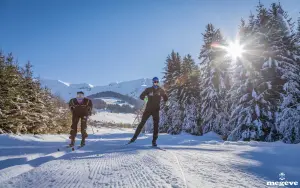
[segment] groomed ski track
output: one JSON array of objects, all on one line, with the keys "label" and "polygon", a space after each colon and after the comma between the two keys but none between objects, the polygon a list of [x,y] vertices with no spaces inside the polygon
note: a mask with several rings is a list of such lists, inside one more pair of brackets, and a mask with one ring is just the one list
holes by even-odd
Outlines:
[{"label": "groomed ski track", "polygon": [[[126,146],[124,145],[132,135],[133,130],[107,130],[103,132],[100,128],[97,133],[88,137],[85,147],[73,151],[69,150],[57,151],[58,147],[66,144],[67,136],[48,135],[52,138],[42,136],[37,138],[33,136],[19,137],[4,135],[0,137],[0,141],[6,140],[9,144],[0,145],[0,187],[56,187],[77,188],[102,187],[130,188],[157,187],[161,188],[210,187],[252,187],[267,187],[265,183],[274,177],[274,181],[278,181],[278,168],[265,166],[266,161],[255,160],[252,155],[257,152],[261,155],[260,151],[269,151],[281,145],[258,144],[224,143],[214,133],[201,137],[186,135],[160,135],[158,143],[165,151],[150,147],[152,135],[141,135],[137,142]],[[293,156],[285,155],[290,157],[289,169],[289,179],[297,177],[296,171],[300,168],[299,161],[292,162]],[[299,149],[299,145],[294,145],[295,149]],[[270,154],[265,154],[266,160]],[[300,159],[299,155],[293,157]],[[275,158],[271,160],[280,160]],[[79,144],[80,140],[75,143]]]}]

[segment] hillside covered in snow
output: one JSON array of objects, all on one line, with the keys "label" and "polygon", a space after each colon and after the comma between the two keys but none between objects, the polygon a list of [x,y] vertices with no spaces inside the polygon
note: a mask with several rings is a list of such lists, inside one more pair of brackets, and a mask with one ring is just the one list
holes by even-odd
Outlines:
[{"label": "hillside covered in snow", "polygon": [[87,96],[87,98],[91,99],[93,103],[93,107],[98,110],[107,110],[108,112],[123,113],[134,113],[141,108],[144,104],[142,100],[126,95],[122,95],[122,94],[110,91],[104,91],[106,92],[101,92]]},{"label": "hillside covered in snow", "polygon": [[64,82],[60,80],[58,80],[40,79],[41,85],[50,89],[52,93],[59,96],[65,100],[67,101],[71,99],[72,97],[76,96],[77,91],[84,91],[86,96],[106,91],[111,91],[137,98],[140,94],[146,87],[151,87],[152,83],[151,79],[144,78],[146,79],[139,79],[130,81],[120,82],[116,82],[103,86],[94,86],[90,84],[85,83],[79,84],[72,84]]}]

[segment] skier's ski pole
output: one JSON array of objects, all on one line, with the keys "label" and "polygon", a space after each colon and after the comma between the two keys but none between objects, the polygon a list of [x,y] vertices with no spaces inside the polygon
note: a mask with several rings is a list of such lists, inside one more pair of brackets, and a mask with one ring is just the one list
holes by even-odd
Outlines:
[{"label": "skier's ski pole", "polygon": [[[132,124],[132,127],[134,123],[140,114],[138,112],[137,115]],[[143,104],[142,108],[143,110],[145,106],[145,102],[144,105]]]},{"label": "skier's ski pole", "polygon": [[[91,129],[92,127],[93,135],[95,134],[93,128],[93,126],[91,125],[90,124]],[[89,120],[88,118],[87,120]]]},{"label": "skier's ski pole", "polygon": [[135,122],[139,115],[138,113],[132,124],[133,127],[134,122]]},{"label": "skier's ski pole", "polygon": [[95,133],[93,129],[93,126],[91,125],[92,130],[93,132],[93,136]]}]

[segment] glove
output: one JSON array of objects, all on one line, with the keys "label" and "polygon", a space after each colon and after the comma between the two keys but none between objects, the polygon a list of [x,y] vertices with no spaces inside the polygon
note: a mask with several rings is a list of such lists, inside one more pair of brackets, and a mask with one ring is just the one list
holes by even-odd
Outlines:
[{"label": "glove", "polygon": [[88,116],[91,116],[92,114],[92,109],[90,108],[86,109],[88,110]]},{"label": "glove", "polygon": [[148,97],[145,97],[144,100],[145,103],[149,102],[148,101]]},{"label": "glove", "polygon": [[167,106],[171,105],[170,104],[170,102],[168,101],[164,104]]}]

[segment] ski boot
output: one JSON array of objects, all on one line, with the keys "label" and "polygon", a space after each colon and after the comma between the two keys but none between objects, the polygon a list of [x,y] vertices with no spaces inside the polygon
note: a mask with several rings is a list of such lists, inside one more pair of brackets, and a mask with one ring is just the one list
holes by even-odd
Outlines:
[{"label": "ski boot", "polygon": [[70,137],[71,141],[71,144],[70,142],[69,147],[74,147],[75,143],[75,138]]},{"label": "ski boot", "polygon": [[156,141],[152,141],[152,145],[153,147],[157,147],[157,145]]},{"label": "ski boot", "polygon": [[127,145],[132,143],[135,142],[135,139],[132,138],[127,144]]},{"label": "ski boot", "polygon": [[80,146],[81,147],[85,146],[85,138],[82,138]]}]

